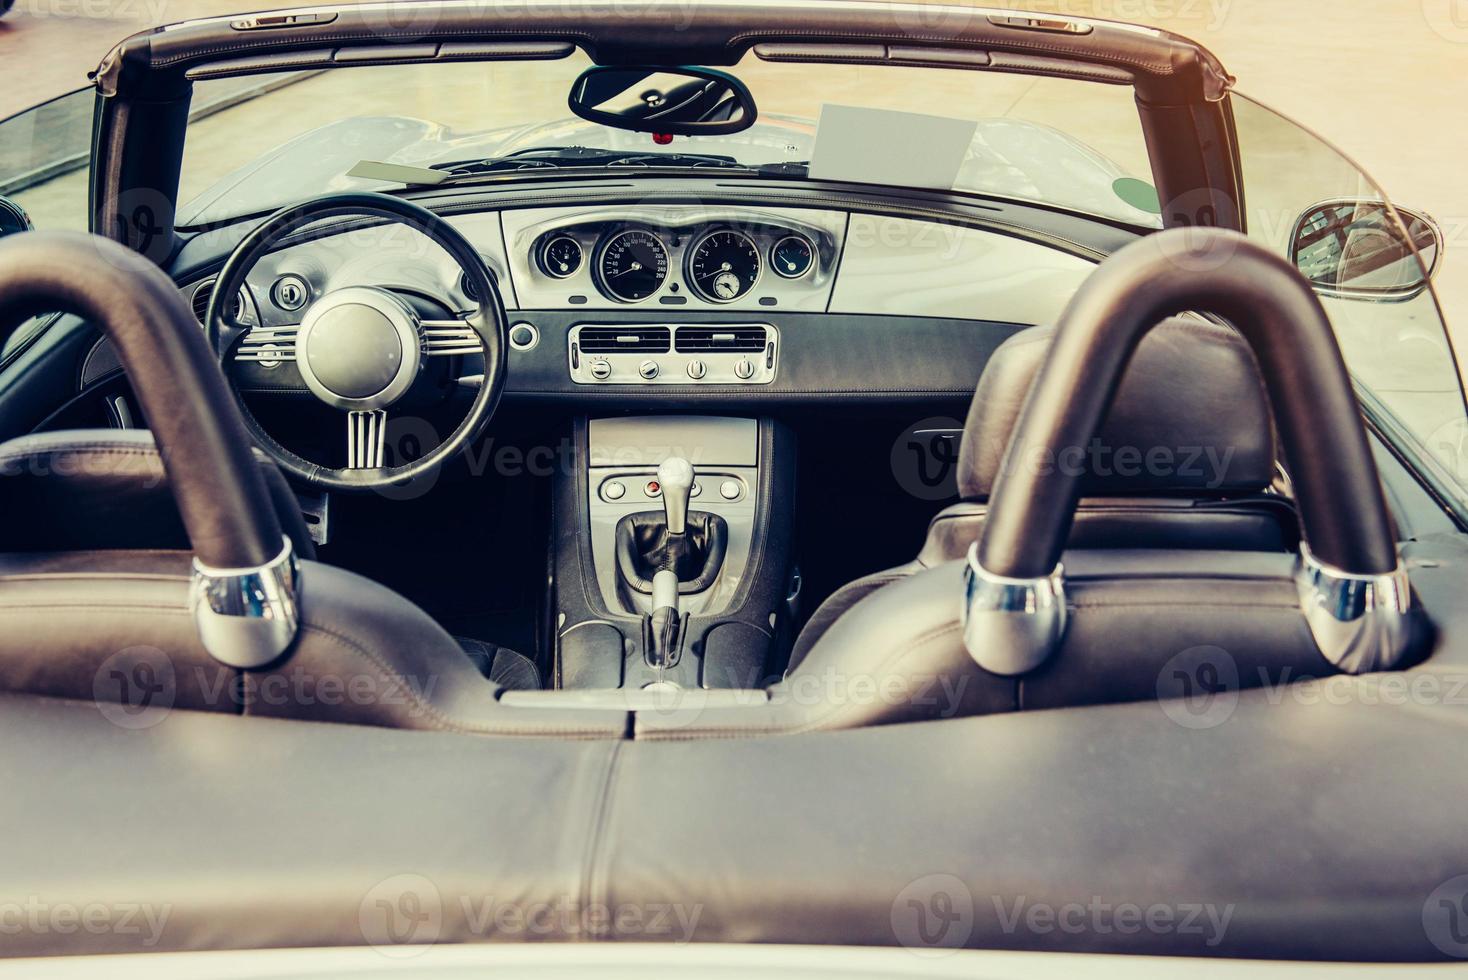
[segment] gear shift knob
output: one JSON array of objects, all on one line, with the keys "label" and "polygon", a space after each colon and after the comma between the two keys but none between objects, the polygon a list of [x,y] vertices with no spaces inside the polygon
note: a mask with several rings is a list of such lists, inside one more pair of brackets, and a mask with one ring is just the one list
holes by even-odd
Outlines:
[{"label": "gear shift knob", "polygon": [[686,532],[688,508],[694,477],[694,467],[683,457],[669,456],[659,467],[657,477],[660,485],[668,531],[672,534],[682,534]]}]

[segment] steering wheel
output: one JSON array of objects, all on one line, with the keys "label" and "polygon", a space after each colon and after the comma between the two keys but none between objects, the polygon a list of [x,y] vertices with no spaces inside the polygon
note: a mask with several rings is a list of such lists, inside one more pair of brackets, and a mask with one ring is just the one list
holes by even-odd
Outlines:
[{"label": "steering wheel", "polygon": [[[472,244],[443,218],[412,202],[375,193],[331,194],[279,210],[240,242],[226,261],[215,284],[205,318],[206,333],[230,382],[253,441],[290,475],[317,487],[347,491],[380,490],[430,473],[471,444],[491,419],[502,393],[506,371],[507,315],[495,279]],[[448,252],[462,270],[469,295],[479,299],[478,309],[458,319],[426,320],[400,295],[377,286],[350,286],[327,291],[308,306],[297,324],[253,327],[238,321],[234,301],[257,262],[288,236],[322,220],[342,216],[382,219],[407,224]],[[293,360],[310,392],[321,401],[346,413],[347,467],[335,468],[313,463],[283,446],[264,429],[245,403],[229,368],[237,360]],[[484,377],[464,419],[444,441],[420,458],[401,466],[385,466],[388,410],[412,388],[428,357],[483,353]],[[254,332],[269,348],[241,350],[241,343]]]}]

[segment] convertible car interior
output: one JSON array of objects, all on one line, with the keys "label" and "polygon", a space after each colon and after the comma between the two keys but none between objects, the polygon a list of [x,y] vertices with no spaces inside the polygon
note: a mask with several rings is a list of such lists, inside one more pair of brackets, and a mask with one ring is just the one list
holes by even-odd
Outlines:
[{"label": "convertible car interior", "polygon": [[[1230,975],[1302,976],[1312,961],[1372,963],[1410,975],[1468,955],[1463,589],[1468,553],[1468,418],[1453,349],[1431,286],[1443,235],[1429,216],[1397,207],[1338,150],[1235,90],[1235,78],[1202,46],[1165,31],[1023,11],[829,0],[599,3],[451,0],[323,6],[184,22],[122,39],[84,90],[0,124],[0,189],[11,226],[0,247],[0,730],[5,741],[0,952],[35,977],[68,958],[114,976],[358,976],[415,953],[426,977],[466,970],[1007,976],[1203,969],[1158,957],[1222,958]],[[56,909],[140,909],[138,927],[59,928]],[[445,960],[491,939],[613,944]]]}]

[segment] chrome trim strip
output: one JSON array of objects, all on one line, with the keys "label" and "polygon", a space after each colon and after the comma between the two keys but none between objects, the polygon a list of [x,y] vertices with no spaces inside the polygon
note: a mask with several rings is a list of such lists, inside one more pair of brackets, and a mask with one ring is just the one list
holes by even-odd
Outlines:
[{"label": "chrome trim strip", "polygon": [[1320,561],[1302,541],[1294,572],[1301,608],[1315,643],[1324,657],[1344,673],[1357,674],[1394,669],[1405,660],[1413,637],[1410,584],[1405,567],[1400,561],[1392,572],[1379,575],[1365,575],[1346,572]]},{"label": "chrome trim strip", "polygon": [[1015,676],[1030,672],[1044,663],[1057,649],[1068,625],[1063,565],[1058,564],[1048,576],[1034,579],[1014,579],[996,575],[984,569],[978,561],[976,541],[968,552],[962,613],[964,646],[982,669],[1003,676]]},{"label": "chrome trim strip", "polygon": [[300,580],[296,555],[289,539],[283,537],[283,550],[267,564],[252,568],[212,568],[195,557],[193,561],[189,606],[204,647],[219,662],[242,670],[262,667],[278,658],[288,649],[298,632]]},{"label": "chrome trim strip", "polygon": [[351,411],[347,416],[348,425],[347,442],[347,469],[377,469],[385,466],[385,441],[387,422],[386,412],[381,410]]}]

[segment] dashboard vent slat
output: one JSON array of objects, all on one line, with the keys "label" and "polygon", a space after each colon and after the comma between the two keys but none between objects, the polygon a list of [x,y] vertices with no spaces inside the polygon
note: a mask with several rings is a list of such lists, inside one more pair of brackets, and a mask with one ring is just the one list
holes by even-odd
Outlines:
[{"label": "dashboard vent slat", "polygon": [[650,326],[597,326],[582,328],[579,334],[580,351],[586,355],[627,353],[669,353],[671,344],[671,332],[668,327]]},{"label": "dashboard vent slat", "polygon": [[761,327],[686,327],[679,327],[676,337],[676,348],[679,353],[756,353],[764,350],[766,343],[766,331]]},{"label": "dashboard vent slat", "polygon": [[[197,321],[203,326],[207,314],[208,306],[213,294],[217,279],[210,279],[195,287],[189,298],[191,309]],[[232,310],[233,315],[237,318],[243,314],[244,310],[241,300],[238,296]]]},{"label": "dashboard vent slat", "polygon": [[200,324],[204,323],[207,310],[212,294],[215,280],[210,280],[196,287],[191,296],[191,307],[195,318]]}]

